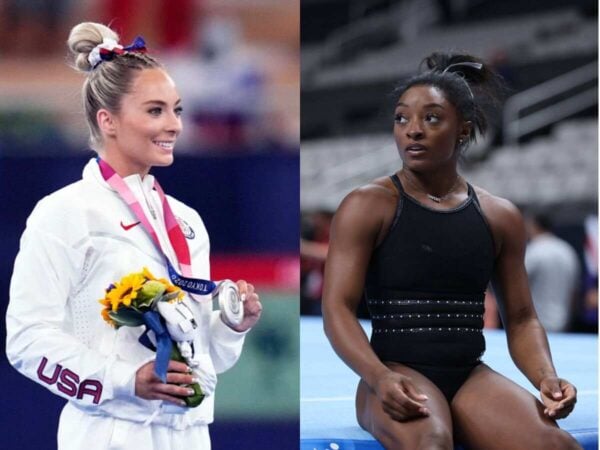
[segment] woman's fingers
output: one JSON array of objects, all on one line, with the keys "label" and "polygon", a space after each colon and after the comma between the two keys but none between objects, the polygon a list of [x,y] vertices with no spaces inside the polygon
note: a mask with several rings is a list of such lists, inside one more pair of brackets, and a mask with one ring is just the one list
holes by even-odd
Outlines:
[{"label": "woman's fingers", "polygon": [[567,406],[560,408],[558,407],[554,409],[548,409],[547,415],[552,418],[555,419],[561,419],[566,417],[573,411],[574,407],[574,405],[570,405],[572,406]]},{"label": "woman's fingers", "polygon": [[176,397],[186,397],[194,394],[193,389],[189,387],[166,383],[156,383],[153,387],[153,392],[157,394],[164,394]]},{"label": "woman's fingers", "polygon": [[557,419],[561,419],[566,417],[573,411],[575,404],[577,400],[576,395],[576,388],[567,382],[562,383],[565,380],[561,380],[561,387],[563,388],[563,400],[561,400],[551,412],[554,414],[550,417],[553,417]]},{"label": "woman's fingers", "polygon": [[244,303],[244,316],[257,317],[261,315],[262,309],[262,304],[260,303],[259,298],[257,294],[253,293]]},{"label": "woman's fingers", "polygon": [[194,381],[194,377],[190,374],[186,373],[185,374],[173,372],[169,372],[167,375],[167,380],[166,378],[167,383],[174,384],[192,384],[196,381]]},{"label": "woman's fingers", "polygon": [[381,399],[384,410],[395,420],[403,421],[419,417],[427,416],[429,413],[423,402],[426,398],[412,383],[410,378],[392,373],[384,382]]},{"label": "woman's fingers", "polygon": [[556,377],[548,377],[543,380],[540,384],[540,390],[541,394],[545,396],[549,399],[553,401],[558,401],[562,399],[563,395],[562,390],[560,384],[560,380]]},{"label": "woman's fingers", "polygon": [[383,410],[395,420],[402,421],[410,420],[419,417],[427,416],[428,412],[425,407],[405,397],[405,401],[396,402],[382,402]]},{"label": "woman's fingers", "polygon": [[246,300],[248,296],[254,292],[254,287],[252,284],[248,283],[244,280],[239,280],[236,282],[242,301]]},{"label": "woman's fingers", "polygon": [[429,399],[428,397],[419,390],[412,382],[409,378],[405,378],[402,382],[407,396],[414,400],[418,402]]},{"label": "woman's fingers", "polygon": [[253,327],[259,321],[262,311],[262,305],[259,300],[259,296],[255,293],[253,285],[243,280],[238,280],[236,283],[243,303],[244,313],[244,317],[241,323],[236,326],[232,326],[233,329],[239,332],[245,331]]},{"label": "woman's fingers", "polygon": [[188,366],[184,363],[171,360],[168,366],[167,383],[163,383],[154,372],[155,363],[152,361],[144,365],[136,372],[135,391],[136,395],[147,400],[163,400],[183,406],[185,406],[183,398],[194,394],[193,389],[184,385],[191,384],[195,381]]},{"label": "woman's fingers", "polygon": [[180,361],[170,360],[167,368],[168,372],[170,372],[191,373],[192,371],[190,367],[185,363]]},{"label": "woman's fingers", "polygon": [[546,407],[543,413],[554,419],[560,419],[568,416],[572,411],[577,400],[576,396],[577,392],[576,388],[566,380],[554,377],[542,380],[540,391],[542,395],[542,400]]},{"label": "woman's fingers", "polygon": [[561,403],[570,404],[575,404],[577,400],[576,395],[577,397],[577,392],[576,388],[565,380],[561,380],[561,386],[564,398]]}]

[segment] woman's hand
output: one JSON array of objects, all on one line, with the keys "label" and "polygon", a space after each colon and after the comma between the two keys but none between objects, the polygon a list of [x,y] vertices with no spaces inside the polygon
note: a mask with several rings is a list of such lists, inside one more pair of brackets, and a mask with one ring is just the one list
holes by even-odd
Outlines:
[{"label": "woman's hand", "polygon": [[155,362],[151,361],[145,364],[138,369],[136,373],[135,384],[135,396],[149,400],[161,400],[170,402],[182,406],[187,406],[182,397],[187,397],[194,394],[193,389],[186,387],[178,386],[181,384],[192,384],[196,382],[191,374],[191,370],[185,363],[172,360],[168,364],[167,383],[163,383],[156,375],[154,371]]},{"label": "woman's hand", "polygon": [[563,379],[555,377],[547,377],[540,382],[540,392],[542,401],[546,407],[544,413],[548,416],[554,419],[561,419],[567,417],[572,411],[577,400],[577,390],[571,383]]},{"label": "woman's hand", "polygon": [[421,393],[414,385],[409,377],[392,371],[388,371],[376,379],[373,389],[382,403],[383,410],[393,419],[401,422],[428,416],[429,411],[423,402],[427,400],[427,396]]},{"label": "woman's hand", "polygon": [[262,312],[262,306],[259,300],[259,296],[254,291],[254,286],[251,284],[243,280],[238,280],[237,284],[240,296],[241,297],[244,309],[244,314],[242,322],[236,326],[231,326],[235,331],[242,332],[246,331],[254,326],[258,321]]}]

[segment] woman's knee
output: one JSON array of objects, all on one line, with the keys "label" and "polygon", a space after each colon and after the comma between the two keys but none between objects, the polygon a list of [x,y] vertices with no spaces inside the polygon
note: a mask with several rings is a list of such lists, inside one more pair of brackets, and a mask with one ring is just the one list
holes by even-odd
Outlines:
[{"label": "woman's knee", "polygon": [[453,450],[453,439],[451,431],[442,426],[438,426],[423,433],[417,447],[420,450]]},{"label": "woman's knee", "polygon": [[364,430],[369,431],[370,427],[369,421],[367,419],[369,415],[369,411],[367,409],[367,404],[368,388],[365,382],[361,380],[358,386],[356,395],[355,404],[355,408],[356,418],[358,423]]},{"label": "woman's knee", "polygon": [[540,449],[549,450],[582,450],[582,448],[576,440],[567,432],[558,428],[553,428],[543,434],[542,442],[540,445]]},{"label": "woman's knee", "polygon": [[[396,428],[379,428],[373,430],[374,437],[382,444],[384,448],[391,450],[453,450],[453,441],[452,432],[446,427],[442,425],[436,425],[422,430],[413,429],[410,433],[401,432]],[[418,419],[422,421],[428,419]]]}]

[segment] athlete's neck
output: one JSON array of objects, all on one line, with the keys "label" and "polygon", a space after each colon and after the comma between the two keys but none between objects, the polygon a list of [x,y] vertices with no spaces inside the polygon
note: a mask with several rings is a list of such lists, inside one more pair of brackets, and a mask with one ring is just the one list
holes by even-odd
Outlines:
[{"label": "athlete's neck", "polygon": [[112,167],[119,176],[123,178],[135,174],[139,175],[142,179],[148,174],[151,167],[128,159],[118,152],[114,151],[105,151],[99,152],[99,156]]},{"label": "athlete's neck", "polygon": [[406,179],[410,184],[423,192],[442,195],[447,192],[455,186],[459,177],[459,175],[455,169],[451,170],[431,172],[426,173],[413,171],[407,168],[403,168],[398,173],[399,177]]}]

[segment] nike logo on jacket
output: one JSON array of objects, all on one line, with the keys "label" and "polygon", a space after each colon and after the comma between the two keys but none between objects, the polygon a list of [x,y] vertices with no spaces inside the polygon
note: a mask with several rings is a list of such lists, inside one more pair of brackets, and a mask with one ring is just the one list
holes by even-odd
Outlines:
[{"label": "nike logo on jacket", "polygon": [[140,221],[127,225],[124,224],[122,220],[120,223],[120,224],[122,228],[126,231],[127,231],[132,228],[141,223]]}]

